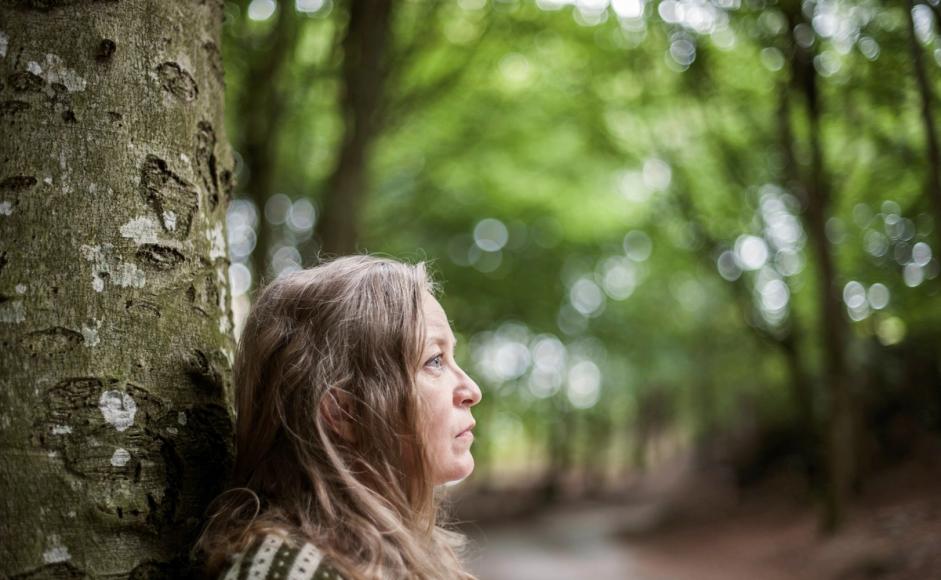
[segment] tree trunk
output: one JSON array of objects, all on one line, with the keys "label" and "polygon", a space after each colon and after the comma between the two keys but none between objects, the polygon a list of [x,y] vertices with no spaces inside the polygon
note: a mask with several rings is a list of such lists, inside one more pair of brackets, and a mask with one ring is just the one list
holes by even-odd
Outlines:
[{"label": "tree trunk", "polygon": [[[830,187],[824,167],[820,122],[821,111],[816,72],[813,63],[813,49],[795,45],[791,61],[792,82],[796,91],[804,98],[809,126],[810,169],[808,175],[800,180],[805,206],[804,217],[812,254],[817,265],[820,317],[821,342],[824,350],[824,372],[828,395],[827,431],[826,435],[827,465],[825,509],[822,526],[826,531],[834,531],[842,525],[855,469],[853,458],[852,405],[846,368],[845,345],[848,329],[843,309],[834,260],[826,233],[826,224],[832,201]],[[790,13],[791,30],[800,18],[798,9]]]},{"label": "tree trunk", "polygon": [[361,214],[368,187],[367,174],[370,150],[379,126],[378,112],[381,106],[388,59],[386,54],[389,43],[393,0],[355,0],[350,3],[350,18],[343,44],[343,93],[341,107],[345,126],[343,139],[336,164],[327,182],[323,200],[323,209],[318,225],[318,236],[321,242],[321,251],[328,255],[341,255],[353,253],[357,246]]},{"label": "tree trunk", "polygon": [[0,168],[0,366],[0,538],[0,578],[185,577],[188,552],[207,504],[220,490],[231,459],[231,364],[233,349],[225,223],[231,176],[222,115],[223,79],[219,48],[222,8],[219,2],[165,2],[153,1],[59,3],[36,0],[0,6],[0,123],[4,124]]},{"label": "tree trunk", "polygon": [[919,43],[915,30],[913,11],[915,5],[913,0],[908,0],[907,20],[909,27],[910,45],[913,67],[921,101],[921,110],[922,122],[925,134],[927,165],[928,172],[926,178],[926,194],[935,210],[935,218],[937,225],[938,238],[941,242],[941,149],[939,145],[933,111],[934,96],[926,70],[922,48]]},{"label": "tree trunk", "polygon": [[[791,393],[801,418],[803,443],[808,480],[814,491],[826,495],[829,483],[821,479],[822,472],[825,468],[827,453],[825,449],[826,438],[820,425],[814,403],[815,394],[811,379],[805,371],[802,359],[800,322],[795,315],[791,317],[789,332],[777,342],[785,357],[788,365]],[[788,186],[799,190],[804,187],[794,150],[794,137],[791,128],[791,112],[789,87],[783,83],[779,88],[779,104],[777,112],[777,124],[780,147],[784,154],[785,159],[783,177]]]},{"label": "tree trunk", "polygon": [[[799,331],[793,329],[777,343],[785,358],[788,370],[788,379],[790,386],[790,393],[796,408],[800,423],[800,444],[805,473],[809,485],[814,492],[819,492],[826,487],[820,479],[820,472],[825,454],[821,448],[822,440],[813,401],[814,397],[813,389],[802,363],[798,339]],[[796,325],[796,321],[792,319],[792,325]]]}]

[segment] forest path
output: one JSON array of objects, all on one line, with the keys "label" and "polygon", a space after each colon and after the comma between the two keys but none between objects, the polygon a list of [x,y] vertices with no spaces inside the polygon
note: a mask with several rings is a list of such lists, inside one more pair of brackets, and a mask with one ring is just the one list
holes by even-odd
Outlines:
[{"label": "forest path", "polygon": [[481,580],[561,580],[565,579],[626,580],[847,580],[895,577],[888,574],[897,558],[884,540],[854,528],[847,534],[826,540],[817,535],[815,515],[807,510],[788,513],[777,509],[766,512],[744,512],[717,520],[661,526],[652,522],[657,506],[584,505],[552,510],[526,519],[471,531],[477,553],[471,567]]},{"label": "forest path", "polygon": [[742,501],[720,501],[721,495],[687,488],[680,504],[663,502],[655,493],[633,501],[584,502],[552,507],[531,515],[465,527],[473,542],[474,555],[468,563],[481,580],[560,580],[564,579],[623,580],[941,580],[941,478],[937,469],[923,469],[917,465],[880,478],[863,496],[858,498],[846,528],[836,536],[823,536],[818,532],[816,514],[809,505],[781,500],[779,493],[758,493]]},{"label": "forest path", "polygon": [[520,580],[533,579],[556,580],[580,578],[590,578],[594,580],[659,580],[659,577],[641,573],[631,549],[617,537],[625,522],[638,517],[638,507],[596,506],[553,510],[513,523],[471,530],[477,556],[471,564],[481,580]]}]

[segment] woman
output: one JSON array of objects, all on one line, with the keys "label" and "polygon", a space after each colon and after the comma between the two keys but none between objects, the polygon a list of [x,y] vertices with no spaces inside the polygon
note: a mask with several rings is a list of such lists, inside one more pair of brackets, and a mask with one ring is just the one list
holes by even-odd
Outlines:
[{"label": "woman", "polygon": [[454,361],[455,338],[423,264],[409,265],[386,259],[356,255],[278,277],[258,294],[241,337],[234,365],[236,392],[236,457],[232,488],[217,499],[209,522],[196,547],[205,555],[209,577],[249,579],[278,578],[471,578],[457,559],[464,537],[438,526],[434,486],[468,477],[475,466],[470,451],[474,423],[470,409],[481,399],[480,389]]}]

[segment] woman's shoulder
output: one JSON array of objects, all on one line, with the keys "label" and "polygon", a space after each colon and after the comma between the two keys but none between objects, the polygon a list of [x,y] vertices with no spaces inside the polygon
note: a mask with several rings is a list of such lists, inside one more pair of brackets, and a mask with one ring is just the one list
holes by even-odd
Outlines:
[{"label": "woman's shoulder", "polygon": [[300,544],[285,539],[275,534],[268,534],[256,538],[246,550],[234,555],[231,562],[219,576],[219,580],[342,580],[342,576],[325,560],[321,552],[312,544],[308,542]]}]

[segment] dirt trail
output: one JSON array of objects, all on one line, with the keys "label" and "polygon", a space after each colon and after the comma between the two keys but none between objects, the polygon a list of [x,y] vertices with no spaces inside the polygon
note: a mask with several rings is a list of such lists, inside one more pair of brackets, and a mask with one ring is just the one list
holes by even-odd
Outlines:
[{"label": "dirt trail", "polygon": [[917,464],[880,478],[856,502],[848,525],[837,537],[820,536],[812,507],[781,499],[779,491],[769,489],[739,500],[711,485],[657,481],[626,499],[558,506],[527,517],[473,526],[467,530],[477,546],[470,565],[482,580],[574,579],[616,580],[941,580],[941,473]]},{"label": "dirt trail", "polygon": [[655,576],[642,575],[637,568],[637,562],[631,548],[618,538],[621,519],[633,517],[633,509],[614,506],[596,506],[552,511],[512,524],[477,529],[474,538],[478,553],[472,565],[482,580],[492,580],[540,578],[545,580],[587,578],[596,580],[619,579],[655,580]]}]

